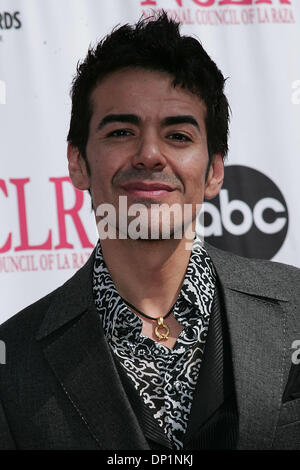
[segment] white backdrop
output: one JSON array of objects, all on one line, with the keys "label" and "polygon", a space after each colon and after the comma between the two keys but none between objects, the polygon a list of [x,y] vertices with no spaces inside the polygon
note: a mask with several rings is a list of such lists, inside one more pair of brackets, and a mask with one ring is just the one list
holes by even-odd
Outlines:
[{"label": "white backdrop", "polygon": [[288,206],[289,222],[287,234],[274,260],[300,266],[300,248],[298,243],[300,203],[299,179],[300,167],[300,0],[201,0],[0,0],[0,147],[1,163],[0,186],[0,322],[60,285],[83,264],[91,252],[97,237],[88,194],[75,191],[67,179],[66,140],[70,111],[69,89],[78,60],[84,57],[89,46],[109,32],[115,25],[135,21],[151,8],[163,8],[182,20],[182,32],[197,36],[228,79],[226,89],[232,111],[230,146],[228,164],[249,166],[268,176],[280,189]]}]

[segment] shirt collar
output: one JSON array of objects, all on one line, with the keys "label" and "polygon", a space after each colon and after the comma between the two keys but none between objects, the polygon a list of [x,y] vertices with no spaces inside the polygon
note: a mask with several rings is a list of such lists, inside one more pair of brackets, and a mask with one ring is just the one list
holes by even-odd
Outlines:
[{"label": "shirt collar", "polygon": [[211,259],[203,245],[200,239],[196,237],[194,240],[190,258],[181,290],[181,294],[187,302],[196,307],[202,312],[204,304],[208,302],[211,303],[215,292],[216,276],[215,270]]},{"label": "shirt collar", "polygon": [[[216,276],[212,261],[202,243],[200,239],[196,237],[193,243],[190,259],[180,293],[179,297],[184,298],[191,306],[199,309],[202,314],[210,310],[214,294],[215,288]],[[106,306],[114,298],[114,304],[118,302],[118,307],[128,311],[128,315],[132,314],[136,317],[127,307],[120,296],[114,284],[104,260],[100,240],[98,240],[95,256],[93,282],[94,295],[96,304],[98,310],[105,314],[106,308],[103,309],[105,302]]]}]

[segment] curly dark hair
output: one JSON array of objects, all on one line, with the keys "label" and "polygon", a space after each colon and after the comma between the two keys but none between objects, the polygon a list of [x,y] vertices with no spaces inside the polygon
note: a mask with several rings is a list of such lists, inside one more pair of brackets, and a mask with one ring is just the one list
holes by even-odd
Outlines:
[{"label": "curly dark hair", "polygon": [[185,88],[197,95],[203,100],[206,106],[206,114],[205,119],[209,157],[210,161],[215,153],[221,153],[225,156],[228,151],[229,104],[224,93],[225,78],[216,65],[203,48],[200,42],[191,36],[181,36],[179,30],[179,23],[169,18],[166,13],[162,12],[156,16],[140,20],[133,26],[127,24],[116,28],[93,48],[90,48],[84,60],[77,65],[77,73],[73,80],[71,92],[72,106],[70,125],[67,140],[78,148],[87,165],[89,171],[86,155],[86,148],[89,132],[89,126],[92,113],[90,98],[91,93],[103,78],[112,72],[127,67],[140,67],[145,69],[166,72],[173,77],[173,85]]}]

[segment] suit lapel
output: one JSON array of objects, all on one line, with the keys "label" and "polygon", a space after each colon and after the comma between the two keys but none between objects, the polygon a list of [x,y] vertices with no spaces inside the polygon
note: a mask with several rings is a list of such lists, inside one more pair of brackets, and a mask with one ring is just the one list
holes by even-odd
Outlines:
[{"label": "suit lapel", "polygon": [[202,427],[209,419],[216,410],[223,404],[224,400],[223,365],[224,356],[223,351],[222,323],[221,322],[219,292],[216,288],[208,331],[208,335],[205,346],[203,362],[200,368],[199,375],[194,393],[191,411],[187,429],[185,436],[185,444],[189,444],[195,437]]},{"label": "suit lapel", "polygon": [[265,272],[257,271],[254,261],[232,256],[211,247],[207,246],[217,272],[223,291],[232,353],[233,369],[239,416],[239,449],[266,449],[271,447],[276,425],[279,415],[282,392],[284,349],[285,312],[285,302],[289,299],[281,297],[276,288],[276,280]]},{"label": "suit lapel", "polygon": [[89,262],[58,291],[55,299],[46,315],[36,339],[43,341],[45,356],[67,396],[101,449],[149,449],[140,427],[121,383],[93,301],[91,275],[93,260],[93,255]]}]

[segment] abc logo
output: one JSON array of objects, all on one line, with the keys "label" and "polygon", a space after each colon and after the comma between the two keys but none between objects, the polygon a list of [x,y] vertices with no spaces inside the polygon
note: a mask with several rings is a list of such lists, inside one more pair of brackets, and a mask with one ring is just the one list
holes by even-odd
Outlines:
[{"label": "abc logo", "polygon": [[222,189],[217,197],[212,200],[205,201],[204,230],[205,239],[214,246],[244,256],[255,258],[270,259],[275,256],[285,240],[288,228],[288,211],[286,203],[278,187],[263,173],[248,167],[237,165],[225,166],[225,177]]}]

